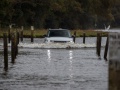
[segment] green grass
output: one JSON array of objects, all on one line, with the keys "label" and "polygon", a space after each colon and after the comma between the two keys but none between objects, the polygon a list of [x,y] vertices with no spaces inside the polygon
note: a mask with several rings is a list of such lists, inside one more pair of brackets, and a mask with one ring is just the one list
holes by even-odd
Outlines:
[{"label": "green grass", "polygon": [[[36,38],[43,37],[43,34],[44,36],[47,32],[47,30],[43,29],[41,30],[34,30],[34,37]],[[31,35],[31,30],[24,30],[23,33],[24,37],[30,37]]]},{"label": "green grass", "polygon": [[0,38],[4,37],[3,36],[3,33],[7,33],[7,30],[0,30]]},{"label": "green grass", "polygon": [[[84,32],[86,35],[86,37],[95,37],[96,36],[98,32],[102,34],[102,36],[107,36],[108,33],[106,32],[101,32],[99,31],[97,32],[93,30],[76,30],[71,30],[71,33],[73,36],[75,31],[76,31],[76,37],[82,37]],[[34,37],[37,38],[43,37],[43,34],[44,36],[47,32],[47,30],[46,29],[43,29],[39,30],[34,30]],[[23,30],[23,34],[24,38],[28,38],[31,37],[31,30],[27,29],[25,30]],[[3,29],[5,30],[0,30],[0,37],[2,38],[3,37],[3,33],[7,33],[8,35],[8,29]],[[20,32],[22,30],[19,29],[15,30],[17,29],[14,29],[10,31],[12,32],[16,32],[16,31]]]},{"label": "green grass", "polygon": [[91,30],[74,30],[70,32],[73,34],[71,35],[73,35],[75,31],[76,31],[76,36],[78,37],[82,37],[83,35],[84,32],[86,36],[87,37],[96,37],[97,33],[101,33],[102,36],[107,36],[108,33],[106,32],[97,31]]}]

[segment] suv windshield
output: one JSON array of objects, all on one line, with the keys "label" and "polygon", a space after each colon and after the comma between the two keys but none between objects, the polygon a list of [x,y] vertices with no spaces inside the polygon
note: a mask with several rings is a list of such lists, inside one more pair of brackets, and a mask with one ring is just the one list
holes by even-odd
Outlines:
[{"label": "suv windshield", "polygon": [[70,37],[70,34],[69,30],[49,30],[48,35],[48,37]]}]

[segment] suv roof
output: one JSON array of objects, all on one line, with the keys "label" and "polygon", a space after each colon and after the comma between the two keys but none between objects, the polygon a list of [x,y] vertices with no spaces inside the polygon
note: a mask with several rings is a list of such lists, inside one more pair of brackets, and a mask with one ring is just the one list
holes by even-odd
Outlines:
[{"label": "suv roof", "polygon": [[64,29],[61,28],[57,29],[47,29],[50,30],[67,30],[69,29]]}]

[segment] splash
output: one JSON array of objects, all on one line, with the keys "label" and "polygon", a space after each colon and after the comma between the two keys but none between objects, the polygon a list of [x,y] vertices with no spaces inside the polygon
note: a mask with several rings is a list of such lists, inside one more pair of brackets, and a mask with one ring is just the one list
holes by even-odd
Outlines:
[{"label": "splash", "polygon": [[69,48],[67,49],[72,48],[92,48],[97,46],[94,44],[80,44],[74,43],[76,44],[72,43],[40,43],[42,44],[36,43],[21,43],[17,46],[24,48],[44,48],[42,49],[47,48],[54,48],[52,49],[57,48],[55,49],[60,48],[60,49],[65,48]]},{"label": "splash", "polygon": [[110,28],[110,24],[107,28],[105,25],[105,29],[107,32]]}]

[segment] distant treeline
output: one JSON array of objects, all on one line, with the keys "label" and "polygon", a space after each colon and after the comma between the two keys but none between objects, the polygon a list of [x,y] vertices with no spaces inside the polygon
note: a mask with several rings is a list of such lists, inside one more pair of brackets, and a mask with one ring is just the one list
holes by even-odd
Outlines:
[{"label": "distant treeline", "polygon": [[110,25],[109,24],[113,27],[117,27],[120,26],[120,0],[0,0],[0,27],[6,27],[10,24],[14,24],[19,27],[21,26],[25,26],[28,27],[32,25],[36,26],[34,27],[37,28],[60,28],[79,29],[77,28],[84,29],[103,28],[106,26]]}]

